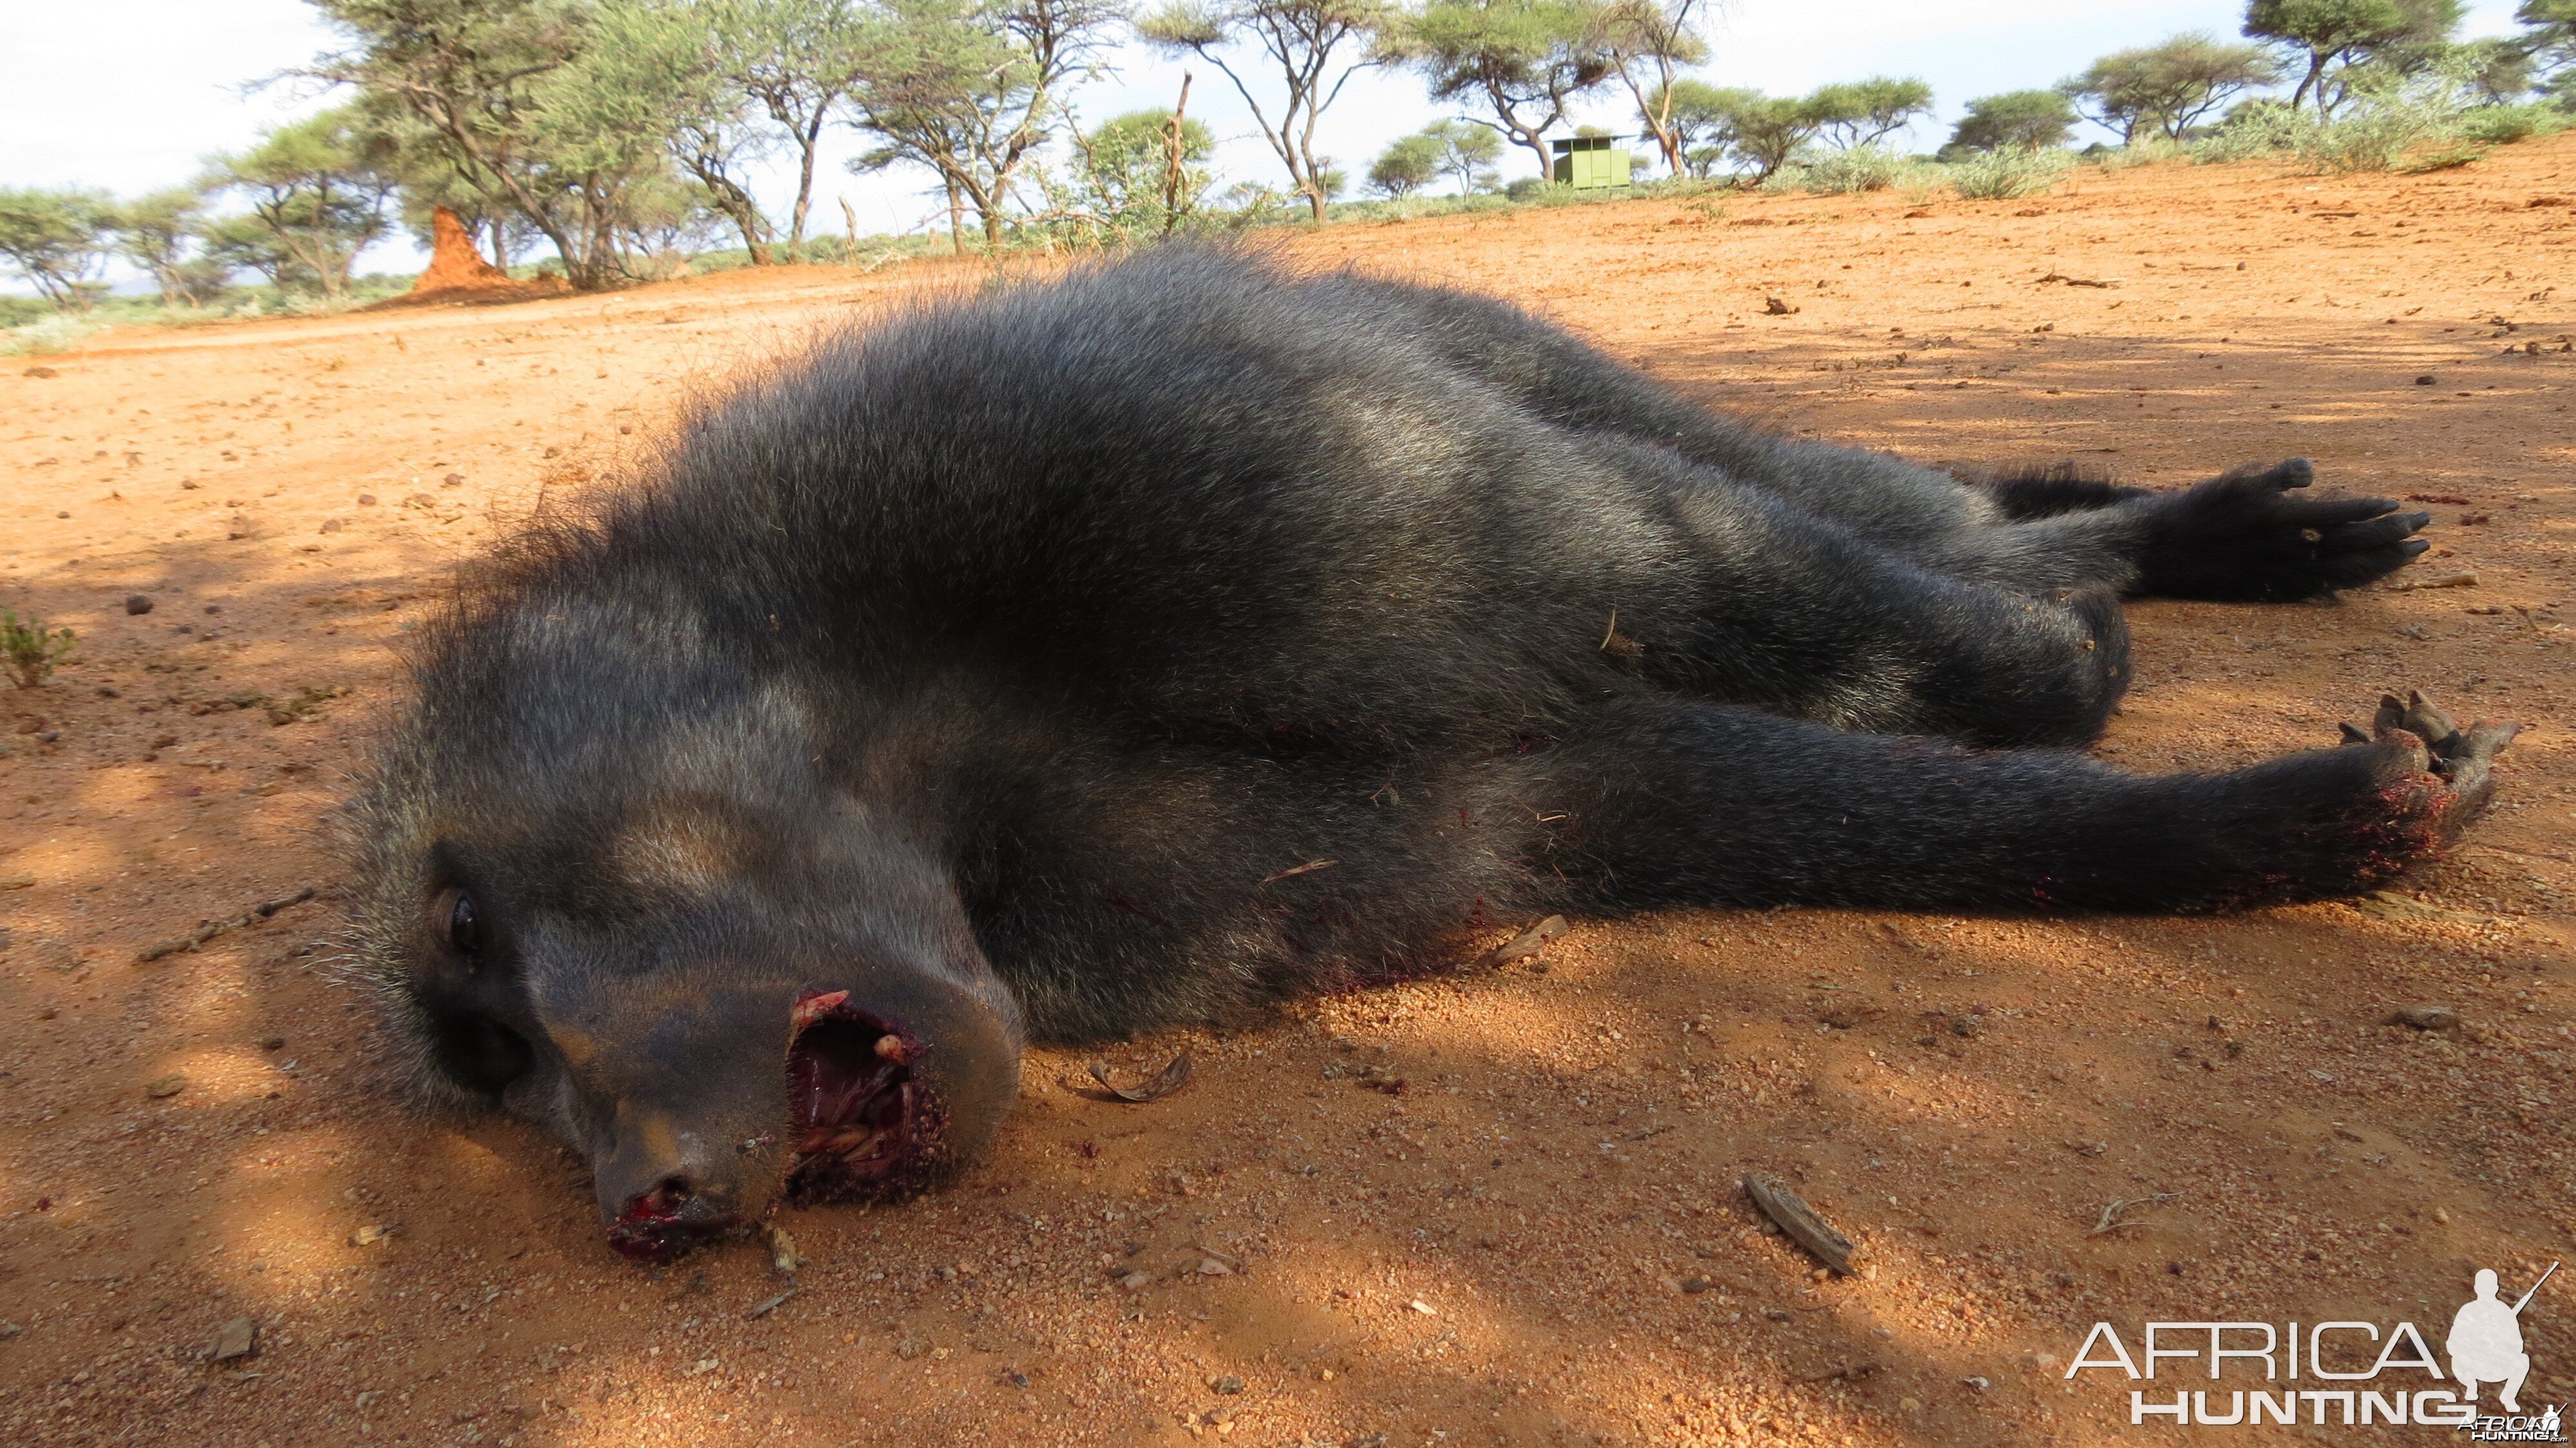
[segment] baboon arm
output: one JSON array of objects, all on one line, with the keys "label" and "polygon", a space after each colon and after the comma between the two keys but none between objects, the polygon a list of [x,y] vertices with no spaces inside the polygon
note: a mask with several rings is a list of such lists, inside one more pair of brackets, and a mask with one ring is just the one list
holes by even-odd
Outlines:
[{"label": "baboon arm", "polygon": [[1924,738],[1853,734],[1728,707],[1639,699],[1607,708],[1583,737],[1534,759],[1533,802],[1566,816],[1544,862],[1591,893],[1581,904],[1611,912],[1678,906],[1798,904],[1869,908],[2160,911],[2237,908],[2362,890],[2449,841],[2486,802],[2485,762],[2502,740],[2470,730],[2456,736],[2475,757],[2455,766],[2430,754],[2413,733],[2384,729],[2372,743],[2301,753],[2228,773],[2128,776],[2070,751],[1962,749]]}]

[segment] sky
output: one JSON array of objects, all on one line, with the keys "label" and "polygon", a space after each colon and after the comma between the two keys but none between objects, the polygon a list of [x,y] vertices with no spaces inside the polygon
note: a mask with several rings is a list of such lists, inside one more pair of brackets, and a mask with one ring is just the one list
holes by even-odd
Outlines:
[{"label": "sky", "polygon": [[[264,129],[334,103],[335,96],[294,80],[260,84],[333,45],[333,34],[301,0],[123,0],[104,13],[54,0],[0,0],[0,186],[89,186],[128,196],[192,181],[209,153],[246,146]],[[2243,10],[2238,0],[1730,0],[1706,27],[1713,53],[1705,79],[1785,94],[1875,74],[1923,77],[1936,90],[1938,117],[1916,126],[1910,144],[1926,151],[1939,143],[1970,98],[2052,84],[2105,53],[2195,29],[2232,36]],[[1128,42],[1105,56],[1112,73],[1072,94],[1076,114],[1087,124],[1133,109],[1170,107],[1186,68],[1195,74],[1189,109],[1218,133],[1220,183],[1251,179],[1284,186],[1285,175],[1232,86],[1194,57],[1186,65]],[[1355,77],[1319,127],[1323,148],[1355,177],[1387,142],[1455,109],[1435,107],[1412,72],[1374,70]],[[924,228],[941,209],[928,195],[929,176],[907,170],[853,176],[841,163],[867,147],[857,132],[835,127],[816,181],[816,223],[838,229],[841,197],[851,202],[862,234]],[[2464,35],[2510,35],[2514,0],[2475,0]],[[361,269],[413,271],[423,258],[407,235],[372,247]],[[1632,111],[1615,87],[1573,119],[1632,133]],[[780,215],[794,188],[791,167],[771,164],[761,198]],[[1519,152],[1504,158],[1505,177],[1536,171],[1535,159]],[[1238,64],[1259,97],[1269,100],[1257,73]]]}]

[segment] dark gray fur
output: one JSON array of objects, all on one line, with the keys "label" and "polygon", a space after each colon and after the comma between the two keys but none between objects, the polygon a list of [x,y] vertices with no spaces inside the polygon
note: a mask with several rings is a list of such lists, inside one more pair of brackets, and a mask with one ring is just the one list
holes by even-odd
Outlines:
[{"label": "dark gray fur", "polygon": [[[657,467],[506,558],[423,646],[419,697],[360,812],[367,955],[425,1075],[551,1121],[597,1158],[617,1150],[617,1099],[776,1070],[780,1022],[740,1026],[741,1045],[616,1046],[673,1066],[584,1065],[636,999],[694,1011],[745,979],[880,992],[928,983],[1046,1041],[1077,1041],[1235,1015],[1282,995],[1432,967],[1465,931],[1559,910],[1608,916],[1677,905],[2184,911],[2359,889],[2447,839],[2485,797],[2484,756],[2391,736],[2224,774],[2133,778],[2080,755],[2128,682],[2122,593],[2297,599],[2378,577],[2423,547],[2387,500],[2305,500],[2302,462],[2165,494],[2040,472],[1976,485],[1884,455],[1772,436],[1689,403],[1500,302],[1353,276],[1295,276],[1238,252],[1169,250],[836,335],[688,417]],[[443,954],[423,902],[469,888],[496,943],[468,964]]]}]

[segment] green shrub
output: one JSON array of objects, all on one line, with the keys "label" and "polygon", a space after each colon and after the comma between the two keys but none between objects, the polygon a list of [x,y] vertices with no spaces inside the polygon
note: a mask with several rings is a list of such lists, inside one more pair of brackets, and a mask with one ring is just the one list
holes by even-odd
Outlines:
[{"label": "green shrub", "polygon": [[69,628],[48,631],[41,619],[31,616],[22,623],[14,611],[0,606],[0,671],[5,671],[18,689],[40,688],[59,663],[69,660],[76,639]]},{"label": "green shrub", "polygon": [[2051,189],[2073,164],[2071,156],[2061,150],[2033,150],[2015,148],[1975,154],[1949,164],[1945,175],[1951,187],[1964,199],[2017,199],[2041,194]]},{"label": "green shrub", "polygon": [[1913,165],[1909,158],[1872,143],[1829,154],[1799,169],[1799,184],[1807,191],[1822,194],[1857,194],[1887,189],[1897,184]]},{"label": "green shrub", "polygon": [[[2237,161],[2276,155],[2289,157],[2313,173],[2388,172],[2413,158],[2407,169],[2433,169],[2466,163],[2478,154],[2471,119],[2476,110],[2518,110],[2522,107],[2473,107],[2474,89],[2456,64],[2444,64],[2409,77],[2381,66],[2360,65],[2348,72],[2347,94],[2341,111],[2326,119],[2309,109],[2267,100],[2240,107],[2215,133],[2192,147],[2196,160]],[[2510,122],[2487,123],[2510,128]]]},{"label": "green shrub", "polygon": [[1940,162],[1911,164],[1896,183],[1896,188],[1908,203],[1915,206],[1927,205],[1951,188],[1948,167]]},{"label": "green shrub", "polygon": [[2106,147],[2086,157],[2102,170],[2115,172],[2139,166],[2186,158],[2188,152],[2184,146],[2154,132],[2142,132],[2125,145],[2118,147]]},{"label": "green shrub", "polygon": [[2475,106],[2462,117],[2462,133],[2468,141],[2484,145],[2505,145],[2538,136],[2554,134],[2566,128],[2571,119],[2567,112],[2546,104]]},{"label": "green shrub", "polygon": [[71,351],[98,329],[94,323],[69,313],[55,313],[10,329],[0,339],[0,355],[53,355]]}]

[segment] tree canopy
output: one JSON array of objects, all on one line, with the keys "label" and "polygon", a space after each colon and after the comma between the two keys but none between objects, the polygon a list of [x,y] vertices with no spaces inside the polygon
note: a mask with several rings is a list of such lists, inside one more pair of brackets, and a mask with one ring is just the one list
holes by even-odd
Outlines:
[{"label": "tree canopy", "polygon": [[2466,12],[2465,0],[2251,0],[2242,29],[2246,37],[2272,42],[2293,58],[2303,71],[2289,103],[2295,107],[2313,98],[2320,115],[2330,115],[2343,96],[2342,72],[2377,59],[2402,61],[2450,38]]},{"label": "tree canopy", "polygon": [[2119,51],[2096,60],[2085,72],[2062,83],[2059,90],[2088,109],[2090,118],[2120,133],[2125,143],[2143,126],[2176,140],[2238,95],[2278,80],[2279,66],[2260,45],[2222,42],[2204,33],[2184,33],[2153,46]]},{"label": "tree canopy", "polygon": [[1842,150],[1879,143],[1932,109],[1933,91],[1927,82],[1914,78],[1871,77],[1857,82],[1829,84],[1813,92],[1804,102],[1810,123],[1820,135]]},{"label": "tree canopy", "polygon": [[1480,101],[1497,130],[1535,156],[1541,178],[1551,174],[1552,159],[1545,134],[1565,121],[1569,103],[1616,76],[1611,10],[1593,0],[1429,0],[1404,26],[1403,47],[1425,73],[1434,99]]},{"label": "tree canopy", "polygon": [[57,305],[87,309],[97,294],[96,282],[109,253],[109,232],[114,220],[113,201],[103,193],[79,189],[0,189],[0,258],[43,297]]},{"label": "tree canopy", "polygon": [[[1192,54],[1219,68],[1252,111],[1266,141],[1287,169],[1293,188],[1308,201],[1313,219],[1322,220],[1332,195],[1330,158],[1316,152],[1316,126],[1354,74],[1387,63],[1393,56],[1383,43],[1400,14],[1389,0],[1173,0],[1165,8],[1137,22],[1137,32],[1149,43],[1168,52]],[[1255,91],[1251,78],[1264,73],[1278,80],[1280,89],[1266,103]],[[1237,56],[1248,49],[1259,58]]]},{"label": "tree canopy", "polygon": [[2025,90],[1972,99],[1941,153],[1946,156],[1964,152],[2037,151],[2062,144],[2080,118],[2068,97],[2055,90]]}]

